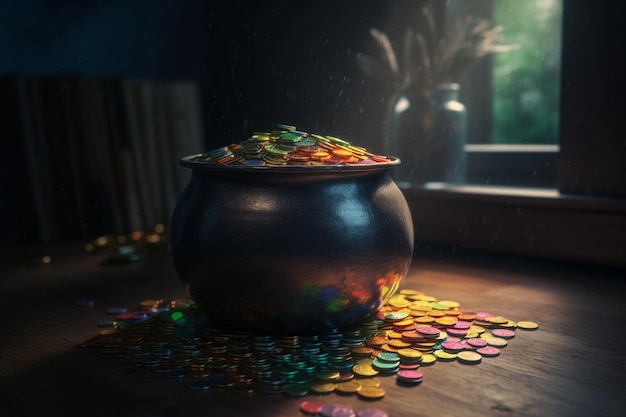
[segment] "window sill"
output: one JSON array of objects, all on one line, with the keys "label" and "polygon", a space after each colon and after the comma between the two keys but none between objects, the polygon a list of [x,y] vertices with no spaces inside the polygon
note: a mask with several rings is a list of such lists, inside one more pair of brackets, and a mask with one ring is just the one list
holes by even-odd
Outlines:
[{"label": "window sill", "polygon": [[626,267],[626,246],[623,242],[626,225],[626,200],[567,195],[562,194],[553,188],[540,188],[428,183],[419,186],[401,187],[412,213],[415,232],[416,251],[421,247],[434,245],[483,250],[519,256],[620,267]]},{"label": "window sill", "polygon": [[520,187],[556,187],[557,169],[557,156],[561,147],[557,145],[530,145],[524,144],[520,145],[502,144],[467,144],[465,149],[468,171],[468,182],[478,184],[501,184]]}]

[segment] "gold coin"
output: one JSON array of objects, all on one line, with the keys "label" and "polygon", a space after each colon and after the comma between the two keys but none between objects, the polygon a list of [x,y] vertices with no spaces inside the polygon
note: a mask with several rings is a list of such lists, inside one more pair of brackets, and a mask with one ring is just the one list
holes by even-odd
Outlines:
[{"label": "gold coin", "polygon": [[[418,310],[424,310],[429,311],[430,309],[430,302],[426,301],[418,300],[411,300],[410,308],[412,308]],[[410,298],[412,297],[408,297],[406,298]]]},{"label": "gold coin", "polygon": [[469,364],[477,364],[481,362],[482,358],[482,357],[479,353],[472,351],[462,351],[457,354],[457,359],[461,362]]},{"label": "gold coin", "polygon": [[455,301],[448,300],[445,300],[437,302],[450,308],[459,308],[461,304]]},{"label": "gold coin", "polygon": [[308,388],[315,393],[324,394],[332,392],[335,390],[336,386],[334,383],[328,382],[323,382],[309,381],[307,384]]},{"label": "gold coin", "polygon": [[437,350],[432,354],[438,359],[445,361],[451,361],[457,358],[457,354],[455,353],[450,353],[443,350]]},{"label": "gold coin", "polygon": [[421,352],[415,349],[408,348],[404,348],[397,351],[398,355],[401,359],[417,359],[422,357],[423,355]]},{"label": "gold coin", "polygon": [[341,393],[350,394],[355,393],[362,388],[362,386],[358,381],[352,380],[350,381],[342,382],[335,384],[335,390]]},{"label": "gold coin", "polygon": [[480,334],[485,332],[485,328],[481,326],[476,325],[472,325],[468,330],[468,332],[475,332]]},{"label": "gold coin", "polygon": [[423,292],[415,290],[409,289],[401,289],[399,292],[399,294],[406,295],[423,295]]},{"label": "gold coin", "polygon": [[402,334],[398,332],[392,331],[391,331],[387,333],[387,338],[390,339],[400,339],[402,338]]},{"label": "gold coin", "polygon": [[387,303],[390,306],[395,309],[400,309],[409,307],[411,304],[411,302],[400,295],[395,295],[391,297]]},{"label": "gold coin", "polygon": [[413,348],[418,350],[420,351],[424,351],[424,349],[434,349],[436,343],[432,342],[421,342],[417,343],[414,343]]},{"label": "gold coin", "polygon": [[493,336],[491,337],[484,340],[486,340],[488,345],[496,347],[503,347],[507,346],[508,343],[506,339],[498,337]]},{"label": "gold coin", "polygon": [[389,339],[388,345],[394,348],[396,348],[400,349],[409,347],[412,344],[403,341],[400,339],[391,339],[390,341]]},{"label": "gold coin", "polygon": [[387,339],[385,337],[379,336],[373,336],[365,341],[365,343],[373,347],[379,347],[386,343],[387,343]]},{"label": "gold coin", "polygon": [[[393,346],[389,343],[390,344],[386,344],[382,345],[380,349],[383,351],[390,352],[397,352],[397,351],[399,348]],[[394,338],[393,340],[395,340]]]},{"label": "gold coin", "polygon": [[435,323],[439,324],[441,326],[448,326],[446,327],[452,326],[458,321],[456,318],[447,316],[443,316],[445,317],[440,317],[436,319],[435,318]]},{"label": "gold coin", "polygon": [[383,388],[379,387],[375,387],[371,386],[373,387],[363,387],[359,390],[357,392],[358,395],[364,398],[371,399],[379,399],[384,397],[386,392]]},{"label": "gold coin", "polygon": [[379,382],[381,381],[376,378],[373,377],[369,378],[360,378],[358,379],[358,383],[363,387],[380,387],[381,383]]},{"label": "gold coin", "polygon": [[139,308],[142,309],[151,309],[156,308],[164,301],[162,300],[151,299],[149,300],[144,300],[139,303]]},{"label": "gold coin", "polygon": [[353,366],[353,371],[356,375],[365,377],[378,375],[379,372],[372,367],[371,365],[362,363],[358,363]]},{"label": "gold coin", "polygon": [[120,333],[120,331],[119,329],[114,327],[109,327],[111,328],[106,328],[99,331],[98,334],[101,335],[111,335],[115,334]]},{"label": "gold coin", "polygon": [[402,327],[409,326],[414,324],[414,321],[412,317],[409,317],[402,320],[397,321],[393,323],[393,326],[398,327]]},{"label": "gold coin", "polygon": [[495,316],[491,317],[487,317],[484,321],[485,321],[492,324],[503,324],[508,322],[508,319],[504,317],[500,316]]},{"label": "gold coin", "polygon": [[334,381],[339,379],[340,373],[336,371],[330,371],[318,370],[311,376],[316,379],[323,381]]},{"label": "gold coin", "polygon": [[421,364],[424,365],[429,365],[433,364],[437,361],[437,357],[434,355],[430,353],[428,353],[422,355],[422,359]]},{"label": "gold coin", "polygon": [[538,323],[530,321],[518,321],[517,324],[517,328],[525,330],[534,330],[538,328],[539,327]]},{"label": "gold coin", "polygon": [[418,309],[411,309],[409,313],[412,317],[416,318],[417,317],[423,317],[428,316],[428,311],[426,310],[419,309],[419,306]]},{"label": "gold coin", "polygon": [[353,156],[352,155],[352,151],[344,149],[338,148],[332,150],[332,154],[341,158],[345,158]]},{"label": "gold coin", "polygon": [[421,317],[415,317],[414,320],[417,323],[424,324],[431,323],[435,321],[435,317],[429,316],[423,316]]}]

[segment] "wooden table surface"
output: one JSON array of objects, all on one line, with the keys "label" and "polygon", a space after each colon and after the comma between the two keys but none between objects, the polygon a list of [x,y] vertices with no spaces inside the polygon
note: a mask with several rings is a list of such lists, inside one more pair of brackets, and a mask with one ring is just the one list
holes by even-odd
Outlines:
[{"label": "wooden table surface", "polygon": [[[459,256],[433,251],[427,255],[416,257],[401,287],[420,290],[439,299],[457,300],[464,311],[486,311],[515,320],[531,320],[541,324],[537,331],[519,331],[498,358],[486,358],[478,365],[466,365],[456,362],[440,362],[422,369],[425,378],[420,385],[411,387],[397,385],[395,376],[380,377],[387,394],[382,400],[366,401],[354,396],[308,394],[304,399],[318,399],[357,410],[374,407],[383,409],[392,417],[419,416],[624,416],[626,403],[626,287],[623,270],[604,270],[483,255]],[[221,389],[199,392],[186,389],[180,381],[174,381],[94,350],[76,347],[98,332],[97,321],[106,318],[105,309],[114,306],[135,307],[140,300],[156,298],[173,299],[186,296],[166,252],[145,263],[102,265],[107,253],[85,255],[77,244],[53,249],[52,264],[39,266],[3,261],[0,283],[2,328],[0,332],[0,416],[118,416],[129,417],[190,416],[286,416],[304,416],[299,408],[302,398],[257,393],[245,396]],[[94,299],[94,308],[78,307],[75,302],[82,298]]]}]

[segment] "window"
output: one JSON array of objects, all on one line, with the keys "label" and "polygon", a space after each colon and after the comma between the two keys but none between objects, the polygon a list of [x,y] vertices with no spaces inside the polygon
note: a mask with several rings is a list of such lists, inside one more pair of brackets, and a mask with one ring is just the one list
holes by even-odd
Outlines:
[{"label": "window", "polygon": [[563,14],[560,122],[558,165],[556,169],[557,188],[549,190],[526,190],[526,194],[512,188],[478,187],[465,186],[415,187],[406,191],[412,211],[418,245],[439,245],[454,248],[471,248],[527,256],[625,267],[626,252],[622,241],[626,223],[626,146],[623,133],[623,115],[626,104],[623,75],[626,71],[626,46],[623,28],[626,18],[622,0],[592,2],[585,0],[568,0],[563,3]]},{"label": "window", "polygon": [[446,15],[446,32],[450,33],[457,25],[466,25],[468,20],[488,22],[492,27],[502,27],[499,44],[512,45],[517,48],[508,51],[487,55],[476,62],[464,73],[461,82],[461,100],[468,106],[468,143],[525,144],[558,144],[559,125],[562,0],[452,0],[447,2]]},{"label": "window", "polygon": [[516,45],[516,49],[486,56],[469,68],[461,82],[461,101],[466,104],[468,116],[466,156],[467,160],[467,182],[474,184],[556,188],[556,169],[559,146],[562,0],[478,0],[466,1],[452,0],[448,2],[445,13],[447,26],[457,24],[471,17],[488,21],[493,26],[502,26],[501,43],[507,45]]},{"label": "window", "polygon": [[503,43],[520,45],[518,49],[505,53],[495,55],[493,61],[493,104],[492,113],[493,119],[491,143],[558,144],[559,129],[561,28],[562,0],[499,0],[494,2],[493,23],[504,26]]}]

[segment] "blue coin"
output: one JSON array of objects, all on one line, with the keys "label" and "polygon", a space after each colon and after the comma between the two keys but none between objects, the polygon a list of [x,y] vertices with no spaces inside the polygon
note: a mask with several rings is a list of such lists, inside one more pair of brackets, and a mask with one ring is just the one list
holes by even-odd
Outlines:
[{"label": "blue coin", "polygon": [[111,307],[106,310],[106,314],[113,315],[117,315],[122,314],[127,312],[127,309],[122,307]]},{"label": "blue coin", "polygon": [[233,386],[233,382],[231,382],[226,374],[219,373],[211,375],[207,379],[209,380],[210,384],[212,387],[221,388],[227,388]]},{"label": "blue coin", "polygon": [[163,374],[166,378],[171,379],[181,379],[185,378],[187,372],[183,369],[172,369],[167,371]]},{"label": "blue coin", "polygon": [[265,162],[261,160],[251,159],[252,160],[248,160],[244,161],[244,165],[249,166],[264,166],[265,164]]},{"label": "blue coin", "polygon": [[204,391],[209,390],[211,384],[208,378],[199,378],[197,379],[190,379],[185,381],[184,384],[188,389],[193,390],[199,390]]},{"label": "blue coin", "polygon": [[92,307],[95,305],[95,301],[91,299],[83,298],[83,299],[78,300],[74,303],[78,306],[83,307]]}]

